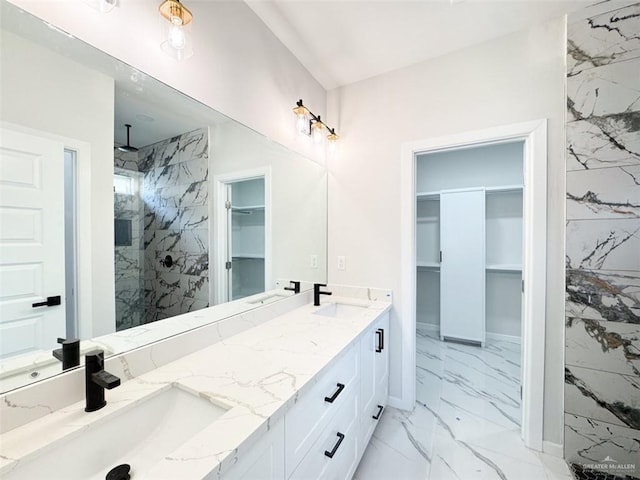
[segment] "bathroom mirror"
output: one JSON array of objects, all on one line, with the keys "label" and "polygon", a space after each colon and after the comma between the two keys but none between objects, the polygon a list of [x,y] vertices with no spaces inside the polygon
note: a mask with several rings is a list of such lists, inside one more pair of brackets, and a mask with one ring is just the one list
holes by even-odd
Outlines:
[{"label": "bathroom mirror", "polygon": [[[326,282],[326,243],[327,169],[258,133],[2,0],[1,4],[0,108],[1,146],[0,209],[2,224],[0,239],[0,391],[6,391],[62,372],[61,364],[51,356],[59,338],[80,337],[82,352],[101,347],[109,356],[284,298],[288,281]],[[31,190],[44,186],[40,205],[14,203],[35,196],[18,192],[26,184]],[[49,173],[48,149],[60,153],[59,169]],[[51,223],[59,238],[51,244],[46,232]],[[54,288],[46,284],[52,271],[59,276]],[[28,314],[14,314],[20,301],[26,305]],[[58,310],[66,313],[48,318],[45,314]],[[41,258],[33,247],[50,252]],[[36,257],[25,260],[26,250]],[[58,197],[46,197],[52,189]]]}]

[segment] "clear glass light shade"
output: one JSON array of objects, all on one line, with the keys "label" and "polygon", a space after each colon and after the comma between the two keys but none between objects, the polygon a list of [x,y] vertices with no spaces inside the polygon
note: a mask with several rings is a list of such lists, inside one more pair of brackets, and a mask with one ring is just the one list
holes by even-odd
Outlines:
[{"label": "clear glass light shade", "polygon": [[190,25],[183,25],[176,22],[172,22],[162,19],[162,35],[161,48],[167,55],[179,61],[187,59],[193,55],[193,48],[190,30]]},{"label": "clear glass light shade", "polygon": [[322,123],[318,122],[314,122],[311,126],[311,135],[312,139],[315,144],[320,144],[323,142],[325,135],[325,127]]},{"label": "clear glass light shade", "polygon": [[296,106],[293,110],[295,117],[295,129],[297,133],[309,135],[309,113],[307,109],[303,106]]},{"label": "clear glass light shade", "polygon": [[162,34],[161,48],[166,54],[179,61],[186,59],[193,55],[193,51],[190,30],[191,22],[193,17],[190,11],[182,4],[177,0],[164,0],[160,5],[159,10],[161,18]]}]

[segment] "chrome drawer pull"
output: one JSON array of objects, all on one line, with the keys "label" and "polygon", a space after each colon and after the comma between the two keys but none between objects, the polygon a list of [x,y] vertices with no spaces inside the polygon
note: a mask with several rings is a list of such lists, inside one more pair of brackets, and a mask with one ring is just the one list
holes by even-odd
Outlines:
[{"label": "chrome drawer pull", "polygon": [[326,397],[324,398],[325,402],[332,403],[333,403],[345,387],[345,385],[340,383],[336,383],[338,388],[334,394],[330,397]]},{"label": "chrome drawer pull", "polygon": [[330,453],[328,450],[323,453],[329,458],[333,458],[338,449],[345,437],[345,435],[337,431],[337,435],[339,438],[337,442],[334,446]]}]

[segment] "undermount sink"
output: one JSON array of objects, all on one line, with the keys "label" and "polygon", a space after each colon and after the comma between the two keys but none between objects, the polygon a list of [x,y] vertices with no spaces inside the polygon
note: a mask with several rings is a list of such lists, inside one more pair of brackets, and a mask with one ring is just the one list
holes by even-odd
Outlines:
[{"label": "undermount sink", "polygon": [[352,318],[361,314],[369,307],[344,303],[334,302],[320,307],[312,313],[328,317],[341,318]]},{"label": "undermount sink", "polygon": [[68,440],[63,439],[58,445],[43,450],[42,454],[29,461],[25,459],[14,471],[3,477],[9,480],[32,480],[38,478],[58,478],[84,480],[105,479],[108,472],[118,465],[127,464],[131,466],[131,479],[140,478],[160,461],[225,413],[224,409],[176,387],[171,387],[146,398],[139,403],[112,414],[89,426],[79,434]]}]

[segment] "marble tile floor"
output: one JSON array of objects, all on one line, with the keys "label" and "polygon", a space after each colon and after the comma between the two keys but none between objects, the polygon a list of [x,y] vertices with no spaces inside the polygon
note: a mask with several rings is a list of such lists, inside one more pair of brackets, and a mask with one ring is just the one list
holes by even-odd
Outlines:
[{"label": "marble tile floor", "polygon": [[484,348],[452,342],[441,342],[435,332],[419,325],[417,333],[417,402],[412,412],[386,408],[353,479],[361,480],[569,480],[573,477],[563,459],[526,449],[520,437],[520,345],[503,341],[488,341]]}]

